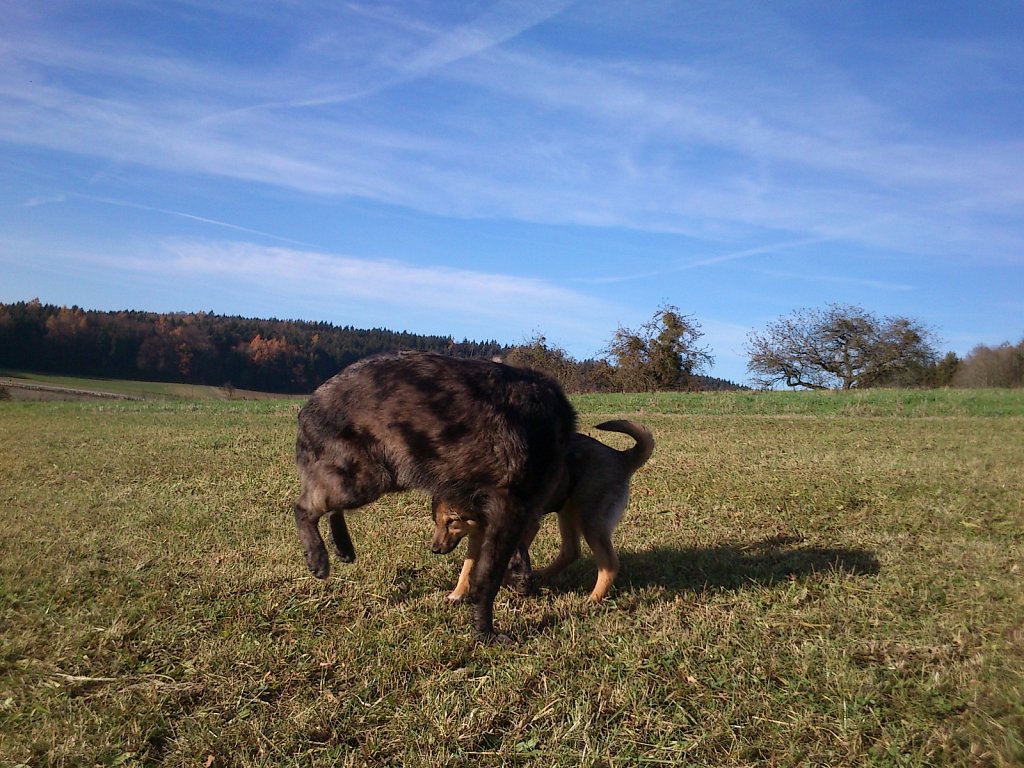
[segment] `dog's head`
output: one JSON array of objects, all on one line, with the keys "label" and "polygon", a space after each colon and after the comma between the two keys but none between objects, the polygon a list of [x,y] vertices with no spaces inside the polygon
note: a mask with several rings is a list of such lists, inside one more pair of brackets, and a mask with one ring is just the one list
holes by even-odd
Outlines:
[{"label": "dog's head", "polygon": [[452,551],[465,536],[469,535],[480,528],[480,523],[468,513],[443,500],[435,497],[432,501],[432,509],[435,526],[431,544],[431,551],[435,554],[446,554]]}]

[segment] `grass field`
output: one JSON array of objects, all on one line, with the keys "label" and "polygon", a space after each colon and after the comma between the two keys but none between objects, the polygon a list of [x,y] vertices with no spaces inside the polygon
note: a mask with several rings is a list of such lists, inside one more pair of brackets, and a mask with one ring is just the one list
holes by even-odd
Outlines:
[{"label": "grass field", "polygon": [[[430,555],[428,504],[421,494],[395,494],[348,518],[359,558],[353,565],[335,563],[327,583],[308,576],[289,512],[297,489],[292,460],[297,401],[0,403],[0,765],[687,766],[1007,766],[1024,764],[1024,392],[591,396],[574,398],[583,428],[622,415],[650,425],[659,448],[634,480],[632,501],[615,537],[623,568],[608,603],[594,608],[585,600],[596,573],[586,558],[535,597],[498,596],[495,625],[517,639],[513,648],[476,646],[470,640],[468,611],[444,603],[461,565],[462,548],[445,558]],[[532,554],[543,565],[557,550],[556,525],[548,519]]]}]

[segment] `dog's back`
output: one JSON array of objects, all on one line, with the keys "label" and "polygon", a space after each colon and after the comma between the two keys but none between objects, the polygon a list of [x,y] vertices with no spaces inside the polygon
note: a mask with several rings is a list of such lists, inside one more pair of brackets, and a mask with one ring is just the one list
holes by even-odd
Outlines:
[{"label": "dog's back", "polygon": [[[542,483],[551,466],[556,465],[575,426],[575,414],[562,392],[551,380],[536,372],[478,360],[459,360],[428,353],[404,353],[370,358],[352,365],[320,387],[299,413],[296,459],[301,475],[317,462],[327,462],[333,471],[361,486],[377,486],[378,494],[411,487],[458,501],[466,500],[483,487],[508,488],[518,493]],[[372,468],[374,476],[359,476],[366,468]]]}]

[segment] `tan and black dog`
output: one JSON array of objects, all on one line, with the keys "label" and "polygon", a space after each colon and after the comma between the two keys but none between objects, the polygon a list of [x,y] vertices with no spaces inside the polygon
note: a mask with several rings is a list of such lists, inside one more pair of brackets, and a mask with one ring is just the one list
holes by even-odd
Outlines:
[{"label": "tan and black dog", "polygon": [[[631,476],[649,460],[655,446],[653,436],[646,427],[628,420],[614,420],[597,425],[597,429],[624,433],[636,440],[636,445],[622,452],[577,432],[570,441],[567,459],[569,483],[562,493],[553,497],[548,511],[557,511],[561,540],[560,552],[551,564],[535,573],[542,579],[551,579],[580,556],[580,536],[586,540],[597,561],[598,577],[590,596],[592,601],[599,602],[606,596],[619,570],[619,561],[610,538],[627,504]],[[431,550],[438,555],[450,552],[464,536],[469,538],[467,555],[455,589],[447,596],[450,602],[460,602],[469,596],[472,574],[479,556],[487,525],[485,518],[476,511],[476,505],[463,506],[435,496],[432,502],[435,528]],[[520,547],[518,568],[529,570],[528,549],[539,527],[539,518],[524,531]],[[506,581],[522,581],[523,573],[515,573],[515,563],[506,576]]]},{"label": "tan and black dog", "polygon": [[473,506],[487,525],[476,546],[477,570],[472,587],[474,632],[483,640],[499,639],[493,632],[493,603],[510,561],[528,525],[551,506],[551,500],[568,482],[567,456],[576,421],[575,413],[556,381],[540,373],[487,361],[456,359],[429,353],[402,353],[365,359],[352,365],[319,387],[299,413],[295,455],[302,488],[294,507],[295,523],[310,571],[318,578],[328,578],[329,560],[318,524],[321,517],[328,516],[335,551],[342,561],[352,562],[356,556],[343,513],[368,504],[386,493],[403,489],[420,489],[464,507]]}]

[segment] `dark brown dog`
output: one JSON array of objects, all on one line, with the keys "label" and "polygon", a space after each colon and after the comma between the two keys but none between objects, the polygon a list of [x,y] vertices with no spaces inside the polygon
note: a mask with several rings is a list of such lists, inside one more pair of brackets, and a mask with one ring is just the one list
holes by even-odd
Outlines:
[{"label": "dark brown dog", "polygon": [[[586,540],[597,561],[598,577],[590,596],[592,602],[600,602],[607,594],[619,570],[619,560],[612,543],[612,534],[627,504],[631,477],[650,458],[656,444],[651,433],[645,426],[626,420],[614,420],[597,425],[597,429],[624,433],[636,440],[636,446],[621,452],[583,434],[573,434],[568,455],[569,483],[549,501],[557,511],[561,540],[560,552],[553,562],[536,574],[542,579],[551,579],[579,557],[581,536]],[[473,507],[463,507],[435,497],[432,504],[435,527],[431,550],[439,555],[450,552],[464,536],[469,539],[467,555],[455,589],[448,596],[449,602],[460,602],[467,598],[470,582],[487,524]],[[517,559],[517,567],[509,569],[504,580],[522,591],[530,576],[528,549],[538,529],[532,521],[525,528]]]},{"label": "dark brown dog", "polygon": [[474,507],[486,522],[469,597],[473,603],[473,629],[481,639],[493,639],[493,602],[511,557],[528,522],[549,506],[549,499],[567,479],[565,454],[575,427],[575,413],[558,384],[539,372],[476,360],[461,360],[428,353],[401,353],[358,361],[322,385],[299,412],[296,461],[303,488],[294,508],[296,526],[311,573],[322,580],[329,575],[329,560],[317,522],[327,514],[335,550],[342,561],[352,562],[356,557],[343,512],[366,505],[385,493],[405,489],[420,489],[464,507]]}]

